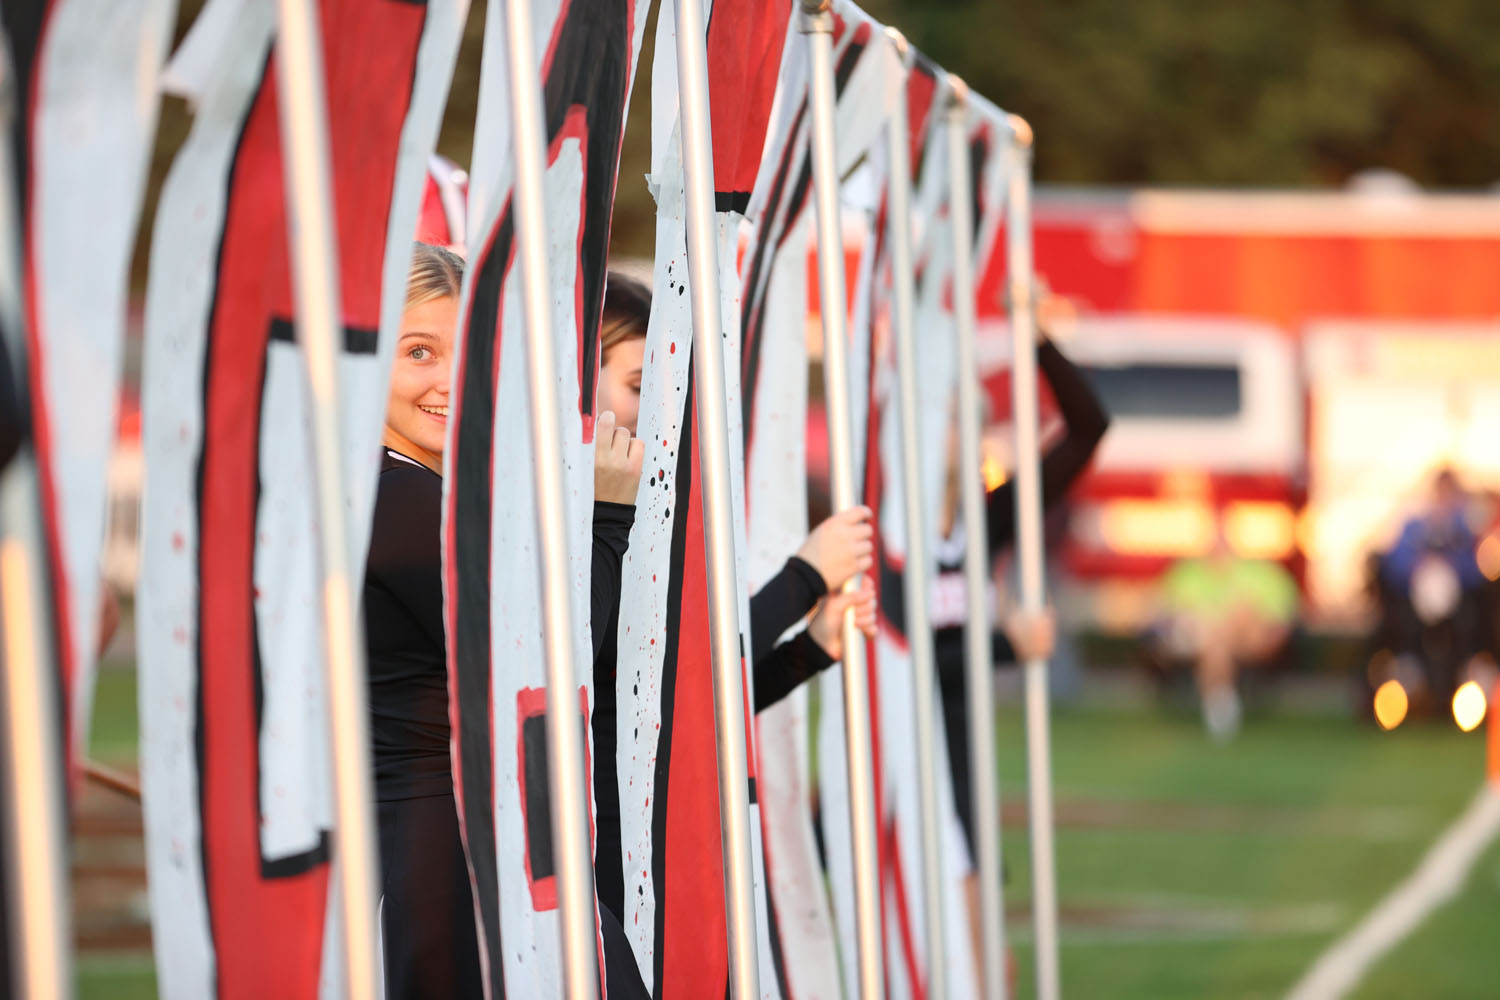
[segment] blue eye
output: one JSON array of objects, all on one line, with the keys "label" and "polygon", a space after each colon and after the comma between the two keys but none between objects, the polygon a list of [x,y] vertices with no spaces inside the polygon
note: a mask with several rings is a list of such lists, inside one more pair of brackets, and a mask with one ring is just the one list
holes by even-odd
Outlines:
[{"label": "blue eye", "polygon": [[420,361],[428,360],[432,355],[431,349],[424,346],[418,346],[413,348],[408,352],[408,356],[413,360]]}]

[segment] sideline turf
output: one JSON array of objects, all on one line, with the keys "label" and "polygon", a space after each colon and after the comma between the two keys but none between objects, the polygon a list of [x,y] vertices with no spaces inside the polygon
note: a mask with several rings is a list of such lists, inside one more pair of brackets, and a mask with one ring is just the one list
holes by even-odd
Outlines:
[{"label": "sideline turf", "polygon": [[[1432,841],[1468,804],[1482,775],[1483,740],[1437,724],[1381,734],[1336,716],[1286,716],[1251,720],[1241,738],[1225,748],[1209,744],[1194,721],[1157,714],[1074,711],[1054,717],[1054,772],[1059,801],[1105,800],[1127,821],[1102,830],[1074,822],[1060,827],[1058,842],[1064,995],[1073,997],[1148,998],[1253,998],[1281,996],[1320,953],[1413,868]],[[1417,996],[1467,998],[1493,995],[1493,916],[1500,901],[1496,849],[1490,850],[1458,902],[1443,910],[1371,975],[1358,995],[1362,1000]],[[1007,891],[1023,997],[1031,994],[1028,856],[1024,826],[1007,825],[1005,853],[1013,874]],[[1024,797],[1024,739],[1018,713],[1002,716],[999,754],[1007,803]]]},{"label": "sideline turf", "polygon": [[[1408,872],[1439,833],[1466,807],[1482,774],[1483,740],[1437,724],[1379,734],[1339,716],[1292,715],[1250,719],[1241,738],[1225,748],[1211,745],[1193,720],[1151,711],[1061,710],[1053,719],[1054,771],[1062,819],[1058,842],[1063,928],[1062,972],[1065,997],[1128,1000],[1279,998],[1320,953]],[[1355,996],[1360,1000],[1393,1000],[1416,996],[1466,999],[1495,995],[1494,926],[1500,907],[1500,846],[1489,848],[1463,893],[1376,967]],[[1004,852],[1012,875],[1007,895],[1022,997],[1031,995],[1029,872],[1024,819],[1024,738],[1019,711],[1005,710],[1000,717],[998,744],[1007,811]],[[93,734],[94,754],[109,762],[128,763],[136,737],[134,672],[108,669],[101,676]],[[81,998],[149,997],[155,993],[150,958],[143,953],[81,956],[78,991]]]}]

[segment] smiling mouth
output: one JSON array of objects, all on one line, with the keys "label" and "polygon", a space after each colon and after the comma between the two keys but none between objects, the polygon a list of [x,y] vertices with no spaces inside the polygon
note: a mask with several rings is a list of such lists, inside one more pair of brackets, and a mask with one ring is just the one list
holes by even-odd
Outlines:
[{"label": "smiling mouth", "polygon": [[418,408],[424,412],[434,416],[438,418],[446,420],[448,413],[448,406],[430,406],[418,404]]}]

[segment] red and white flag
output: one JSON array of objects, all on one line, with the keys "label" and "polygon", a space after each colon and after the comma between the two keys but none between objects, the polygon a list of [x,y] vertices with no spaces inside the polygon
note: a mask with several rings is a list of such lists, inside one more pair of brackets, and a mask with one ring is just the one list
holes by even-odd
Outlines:
[{"label": "red and white flag", "polygon": [[[867,501],[877,508],[880,614],[877,638],[871,643],[881,825],[881,878],[889,992],[894,997],[923,997],[932,960],[945,962],[950,990],[956,996],[978,995],[978,970],[972,949],[964,882],[974,869],[957,815],[941,711],[932,719],[942,874],[937,896],[943,907],[945,954],[934,958],[926,954],[920,803],[916,748],[915,690],[902,590],[907,548],[893,351],[872,338],[870,426],[868,437]],[[950,220],[946,123],[943,111],[949,96],[932,64],[916,52],[907,81],[909,143],[918,186],[914,228],[920,227],[916,257],[917,416],[921,441],[945,441],[950,433],[957,373],[952,274],[954,236]],[[960,194],[977,202],[976,230],[992,249],[1003,204],[1003,156],[989,136],[1004,120],[992,113],[972,114],[970,155],[974,171],[974,189]],[[935,518],[944,482],[944,448],[929,448],[917,457],[925,510]],[[862,286],[857,295],[872,298],[855,306],[877,317],[890,308],[890,260],[875,260],[876,279]],[[936,552],[937,526],[929,521],[925,548]]]},{"label": "red and white flag", "polygon": [[[702,498],[700,488],[692,312],[685,235],[685,199],[674,20],[666,6],[659,22],[653,78],[653,151],[650,183],[658,211],[653,306],[645,349],[639,431],[646,444],[645,478],[625,565],[618,637],[617,697],[620,708],[618,763],[625,900],[624,925],[653,995],[665,999],[723,995],[729,979]],[[716,211],[715,215],[732,493],[738,553],[744,551],[743,421],[739,373],[740,305],[736,253],[742,220],[752,197],[793,10],[791,3],[715,0],[705,14]],[[785,995],[784,933],[766,890],[753,729],[747,725],[749,788],[734,790],[749,800],[760,987],[765,998]],[[743,651],[749,649],[748,597],[743,563],[735,565]],[[752,704],[751,677],[744,675],[746,705]]]},{"label": "red and white flag", "polygon": [[24,275],[32,429],[39,475],[57,655],[63,673],[68,760],[76,765],[86,749],[99,631],[101,557],[106,521],[107,473],[115,441],[125,336],[129,269],[155,134],[160,73],[176,11],[176,0],[25,0],[8,6],[3,21],[13,51],[24,104],[19,165],[24,215]]},{"label": "red and white flag", "polygon": [[[807,496],[808,330],[808,258],[814,220],[807,138],[807,48],[793,20],[780,63],[776,117],[769,131],[748,212],[747,239],[741,271],[740,364],[745,431],[747,528],[746,573],[752,594],[773,577],[800,546],[809,529]],[[803,685],[755,716],[755,729],[760,776],[758,784],[768,892],[779,940],[784,992],[790,999],[840,996],[837,943],[813,827],[808,748],[809,685]],[[782,637],[757,636],[761,647]]]},{"label": "red and white flag", "polygon": [[[545,738],[546,677],[526,366],[513,207],[514,160],[502,10],[492,2],[487,22],[469,196],[467,275],[444,484],[444,571],[456,780],[462,832],[471,873],[490,997],[559,996],[561,961]],[[648,7],[636,0],[535,0],[531,11],[545,119],[548,264],[565,482],[573,621],[579,709],[586,734],[593,702],[589,599],[593,476],[592,448],[600,324],[612,210],[624,123]]]},{"label": "red and white flag", "polygon": [[[776,123],[766,147],[749,213],[754,229],[745,257],[743,372],[746,397],[750,576],[752,584],[764,582],[797,547],[807,530],[806,483],[808,259],[814,224],[806,40],[794,34],[783,62]],[[854,984],[853,890],[842,716],[842,667],[835,667],[818,680],[826,740],[820,751],[820,808],[833,902],[831,909],[813,834],[813,791],[809,788],[807,690],[799,690],[759,716],[765,838],[772,900],[782,932],[787,990],[797,997],[834,997]],[[877,24],[852,5],[836,6],[834,33],[836,168],[845,177],[879,145],[900,78],[900,67]],[[866,271],[875,249],[871,191],[879,191],[880,178],[865,169],[844,186],[842,202],[863,200],[865,211],[845,211],[842,237],[856,239]],[[869,399],[870,315],[857,309],[852,326],[850,386],[855,413],[856,442],[862,441]]]},{"label": "red and white flag", "polygon": [[[145,485],[137,618],[147,859],[160,989],[168,998],[342,996],[329,845],[333,810],[325,696],[309,402],[303,358],[296,340],[273,37],[275,6],[258,0],[210,0],[169,70],[169,81],[193,103],[194,125],[167,178],[153,233],[142,393]],[[343,328],[340,371],[351,578],[362,578],[394,335],[400,319],[424,173],[446,97],[467,0],[320,0]]]}]

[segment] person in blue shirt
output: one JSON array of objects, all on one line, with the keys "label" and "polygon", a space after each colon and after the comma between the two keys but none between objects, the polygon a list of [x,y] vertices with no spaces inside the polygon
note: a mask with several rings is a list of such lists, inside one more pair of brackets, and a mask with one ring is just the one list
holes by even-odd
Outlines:
[{"label": "person in blue shirt", "polygon": [[1426,558],[1436,558],[1447,564],[1464,590],[1483,585],[1484,578],[1476,557],[1477,539],[1467,520],[1468,497],[1452,468],[1443,468],[1436,475],[1427,507],[1407,520],[1396,543],[1383,560],[1382,575],[1387,586],[1404,589],[1410,587],[1419,565]]},{"label": "person in blue shirt", "polygon": [[1379,593],[1386,617],[1385,631],[1392,650],[1407,677],[1423,677],[1438,700],[1446,700],[1461,681],[1468,664],[1484,649],[1484,592],[1487,581],[1478,563],[1476,535],[1468,521],[1470,499],[1452,468],[1438,470],[1426,506],[1406,521],[1395,543],[1378,562]]}]

